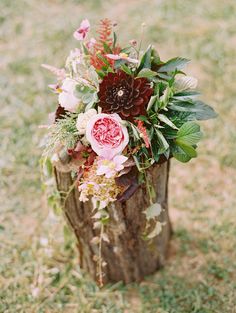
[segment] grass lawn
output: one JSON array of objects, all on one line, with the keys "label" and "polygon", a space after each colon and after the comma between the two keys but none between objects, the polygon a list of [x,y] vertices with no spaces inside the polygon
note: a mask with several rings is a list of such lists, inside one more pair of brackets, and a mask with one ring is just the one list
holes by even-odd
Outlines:
[{"label": "grass lawn", "polygon": [[[236,4],[235,0],[152,0],[109,1],[105,0],[0,0],[0,90],[1,96],[0,131],[0,195],[1,203],[0,226],[0,313],[7,313],[166,313],[236,313],[236,187],[236,90],[235,86],[236,76]],[[67,234],[62,217],[54,214],[47,206],[47,201],[41,186],[38,161],[41,153],[40,142],[43,132],[37,126],[47,121],[47,114],[55,109],[56,97],[48,91],[47,84],[53,82],[53,77],[39,66],[46,63],[61,67],[70,49],[77,45],[72,35],[81,20],[86,17],[94,24],[102,17],[108,17],[117,21],[120,40],[122,44],[131,39],[139,39],[142,21],[147,23],[144,43],[153,42],[164,60],[179,55],[193,60],[187,71],[191,75],[198,77],[200,89],[204,95],[204,100],[213,106],[219,114],[219,119],[202,124],[205,136],[199,147],[199,157],[186,165],[172,161],[170,185],[170,208],[174,231],[166,267],[140,284],[132,284],[125,286],[120,283],[100,290],[87,276],[80,271],[73,239]]]}]

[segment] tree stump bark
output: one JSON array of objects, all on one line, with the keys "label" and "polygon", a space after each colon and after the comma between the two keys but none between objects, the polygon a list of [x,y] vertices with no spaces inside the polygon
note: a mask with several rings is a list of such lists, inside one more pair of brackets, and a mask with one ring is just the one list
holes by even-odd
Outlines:
[{"label": "tree stump bark", "polygon": [[[168,190],[169,160],[153,167],[148,170],[149,179],[151,179],[156,192],[156,201],[162,206],[162,212],[158,219],[165,223],[160,234],[150,241],[146,241],[141,238],[145,227],[146,218],[143,212],[149,205],[145,188],[140,187],[129,200],[123,203],[116,202],[108,209],[110,218],[106,230],[110,243],[103,241],[102,248],[102,256],[107,264],[103,269],[105,283],[122,281],[128,283],[135,281],[141,281],[145,276],[153,273],[165,263],[168,245],[171,233],[171,226],[168,213]],[[93,229],[92,206],[90,202],[83,203],[79,201],[79,192],[75,187],[68,197],[65,203],[64,213],[77,238],[79,252],[80,266],[96,280],[96,263],[93,256],[97,254],[97,247],[91,244],[91,240],[97,235],[97,231]],[[73,183],[70,173],[64,173],[60,172],[55,169],[55,174],[58,191],[68,191]]]}]

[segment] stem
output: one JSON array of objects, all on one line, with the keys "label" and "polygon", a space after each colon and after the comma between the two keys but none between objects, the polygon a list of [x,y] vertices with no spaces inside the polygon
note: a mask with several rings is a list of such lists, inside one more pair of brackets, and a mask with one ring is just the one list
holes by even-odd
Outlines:
[{"label": "stem", "polygon": [[141,27],[141,36],[139,46],[137,51],[138,53],[138,58],[139,60],[139,56],[142,45],[143,40],[144,30],[145,25],[142,24]]},{"label": "stem", "polygon": [[67,200],[70,194],[74,189],[74,188],[78,182],[77,181],[76,179],[70,187],[68,191],[67,191],[65,196],[63,200],[63,209],[65,206],[66,200]]},{"label": "stem", "polygon": [[102,222],[101,227],[99,242],[99,248],[98,265],[98,276],[99,276],[98,280],[100,287],[103,287],[103,280],[102,263],[102,243],[104,230],[104,226]]},{"label": "stem", "polygon": [[153,199],[151,190],[148,178],[146,171],[144,171],[144,174],[146,182],[146,188],[148,193],[150,204],[151,206],[153,203]]}]

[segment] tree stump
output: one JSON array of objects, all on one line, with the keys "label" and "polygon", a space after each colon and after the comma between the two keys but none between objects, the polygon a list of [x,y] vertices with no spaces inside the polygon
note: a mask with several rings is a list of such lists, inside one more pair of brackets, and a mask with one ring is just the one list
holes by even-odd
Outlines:
[{"label": "tree stump", "polygon": [[[143,240],[142,235],[145,227],[146,219],[144,211],[149,205],[146,192],[146,188],[140,187],[138,189],[130,199],[125,202],[121,203],[117,201],[108,209],[110,218],[106,229],[109,239],[109,243],[104,241],[102,245],[102,256],[107,264],[103,269],[105,283],[122,281],[126,283],[137,281],[141,281],[145,276],[153,273],[165,263],[168,245],[171,233],[171,226],[168,213],[168,191],[169,161],[151,167],[147,172],[156,192],[156,200],[162,207],[162,212],[158,219],[165,223],[160,234],[150,241]],[[75,187],[66,199],[64,210],[65,215],[76,236],[78,243],[80,266],[96,280],[96,263],[93,256],[97,254],[97,247],[91,244],[91,240],[97,235],[97,231],[93,229],[92,208],[92,204],[89,202],[84,203],[79,201],[79,192]],[[55,175],[58,190],[65,192],[69,190],[73,183],[70,173],[64,173],[60,172],[55,169]]]}]

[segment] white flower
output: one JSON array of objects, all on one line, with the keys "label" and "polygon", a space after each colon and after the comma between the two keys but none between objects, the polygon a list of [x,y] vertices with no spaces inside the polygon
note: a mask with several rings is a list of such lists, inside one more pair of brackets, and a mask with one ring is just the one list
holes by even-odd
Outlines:
[{"label": "white flower", "polygon": [[74,93],[77,83],[77,82],[72,79],[68,78],[66,78],[63,82],[63,83],[61,87],[62,91],[59,95],[59,98],[58,98],[60,105],[70,112],[75,112],[77,107],[80,102],[80,100],[76,97],[75,97]]},{"label": "white flower", "polygon": [[84,113],[82,113],[78,114],[76,125],[76,126],[78,130],[78,134],[81,135],[85,135],[86,131],[87,124],[91,117],[97,114],[97,111],[94,109],[90,109]]},{"label": "white flower", "polygon": [[78,65],[82,63],[83,61],[83,55],[80,49],[76,48],[75,49],[70,51],[70,55],[68,57],[66,61],[66,68],[70,70],[71,68],[75,74],[78,74]]}]

